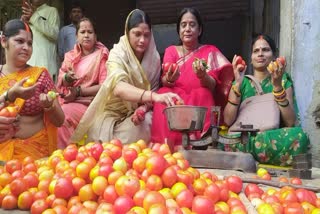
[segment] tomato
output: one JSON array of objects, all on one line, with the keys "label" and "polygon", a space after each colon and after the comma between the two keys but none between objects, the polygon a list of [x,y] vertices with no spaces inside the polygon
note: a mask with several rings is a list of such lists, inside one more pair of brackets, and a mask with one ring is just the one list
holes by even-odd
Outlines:
[{"label": "tomato", "polygon": [[258,185],[250,183],[248,184],[246,185],[248,186],[246,186],[244,191],[246,196],[248,197],[249,194],[256,193],[260,195],[260,197],[263,193],[263,191]]},{"label": "tomato", "polygon": [[246,65],[246,63],[241,56],[237,56],[236,59],[236,65],[240,65],[239,70],[241,73],[243,71]]},{"label": "tomato", "polygon": [[173,167],[169,167],[165,169],[161,176],[161,177],[164,187],[168,187],[170,188],[177,182],[178,178],[176,171]]},{"label": "tomato", "polygon": [[165,169],[167,165],[167,163],[164,157],[160,155],[155,154],[146,161],[146,168],[148,173],[150,174],[161,175]]},{"label": "tomato", "polygon": [[54,194],[59,198],[67,199],[71,197],[74,191],[73,186],[71,179],[63,178],[59,178],[56,183],[54,187]]},{"label": "tomato", "polygon": [[46,94],[54,100],[56,98],[57,94],[55,91],[50,91]]},{"label": "tomato", "polygon": [[23,86],[25,87],[29,87],[34,85],[35,83],[35,79],[33,78],[29,78],[24,82]]},{"label": "tomato", "polygon": [[178,64],[176,63],[167,62],[163,64],[162,65],[162,71],[164,76],[167,72],[171,71],[169,72],[172,72],[176,71],[177,67],[178,69]]},{"label": "tomato", "polygon": [[103,150],[103,147],[101,143],[95,143],[90,147],[89,151],[89,154],[93,157],[94,157],[95,160],[98,161]]},{"label": "tomato", "polygon": [[11,193],[16,196],[19,196],[20,194],[28,189],[28,186],[26,182],[21,178],[18,178],[14,180],[9,184]]},{"label": "tomato", "polygon": [[210,198],[205,196],[195,196],[192,203],[192,212],[199,214],[211,214],[215,213],[214,210],[214,204]]},{"label": "tomato", "polygon": [[[131,148],[125,148],[127,149],[123,149],[122,152],[122,156],[129,165],[130,166],[132,166],[133,162],[137,157],[138,156],[138,152],[135,149]],[[142,110],[141,110],[143,115],[146,113]],[[138,112],[137,113],[138,115]]]},{"label": "tomato", "polygon": [[242,179],[238,176],[232,175],[233,176],[229,176],[225,179],[228,185],[229,190],[233,191],[233,192],[238,194],[239,193],[241,192],[243,185]]},{"label": "tomato", "polygon": [[286,64],[286,60],[285,57],[281,56],[277,58],[277,62],[278,60],[281,64],[282,65],[284,66]]},{"label": "tomato", "polygon": [[314,192],[304,189],[298,189],[296,190],[295,191],[295,192],[299,202],[301,203],[303,202],[307,202],[313,205],[316,205],[317,196],[316,195]]},{"label": "tomato", "polygon": [[294,203],[288,203],[286,207],[284,209],[284,213],[289,214],[299,214],[304,213],[304,210],[301,204],[296,202]]},{"label": "tomato", "polygon": [[92,188],[95,194],[99,195],[103,195],[104,191],[108,185],[107,178],[102,176],[98,176],[94,178],[92,182]]},{"label": "tomato", "polygon": [[153,204],[161,204],[165,205],[166,201],[166,200],[162,194],[157,191],[151,191],[146,194],[144,199],[143,200],[143,207],[147,212]]},{"label": "tomato", "polygon": [[176,197],[176,201],[180,208],[181,207],[186,207],[190,209],[192,208],[192,204],[194,197],[193,193],[188,189],[184,189],[186,190],[182,190]]},{"label": "tomato", "polygon": [[143,201],[145,197],[149,191],[150,190],[143,189],[141,189],[137,191],[133,197],[134,202],[136,206],[138,206],[142,207],[143,205]]},{"label": "tomato", "polygon": [[33,202],[33,194],[31,192],[27,191],[24,192],[19,195],[17,204],[19,209],[24,210],[28,210],[30,209]]},{"label": "tomato", "polygon": [[9,195],[4,196],[4,198],[3,198],[1,206],[3,209],[10,210],[17,208],[17,197],[11,194],[7,194]]},{"label": "tomato", "polygon": [[31,206],[31,210],[30,208],[31,214],[39,214],[43,213],[43,211],[47,209],[49,206],[45,199],[37,199],[39,200],[35,200]]},{"label": "tomato", "polygon": [[302,185],[302,180],[300,178],[294,177],[292,179],[291,177],[290,183],[293,184],[298,185]]},{"label": "tomato", "polygon": [[21,170],[22,168],[22,164],[19,160],[15,159],[14,159],[7,161],[5,164],[5,168],[6,172],[10,173],[11,175],[14,171],[18,170]]},{"label": "tomato", "polygon": [[213,202],[213,203],[217,203],[215,202],[219,201],[220,197],[220,188],[214,183],[210,183],[212,184],[209,184],[206,188],[204,192],[204,196],[206,196],[210,198]]},{"label": "tomato", "polygon": [[128,196],[120,196],[115,200],[114,205],[115,214],[116,213],[127,213],[131,208],[135,206],[133,199]]}]

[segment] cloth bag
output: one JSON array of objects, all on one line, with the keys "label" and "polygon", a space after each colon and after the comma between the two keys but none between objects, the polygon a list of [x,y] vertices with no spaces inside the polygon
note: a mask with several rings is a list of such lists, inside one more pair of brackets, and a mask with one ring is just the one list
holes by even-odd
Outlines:
[{"label": "cloth bag", "polygon": [[268,130],[275,129],[279,128],[280,122],[280,111],[278,105],[274,99],[273,93],[264,94],[260,84],[252,75],[246,75],[246,77],[250,78],[256,90],[256,96],[249,97],[242,102],[239,108],[238,113],[236,120],[229,129],[230,131],[240,129],[240,122],[243,125],[253,125],[253,129],[259,129],[259,131],[263,131]]}]

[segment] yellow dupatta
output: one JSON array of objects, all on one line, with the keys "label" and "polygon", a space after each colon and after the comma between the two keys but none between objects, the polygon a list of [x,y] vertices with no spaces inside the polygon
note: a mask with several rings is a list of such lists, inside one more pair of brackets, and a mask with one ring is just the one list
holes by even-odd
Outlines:
[{"label": "yellow dupatta", "polygon": [[[37,133],[33,136],[29,138],[25,139],[21,139],[15,138],[8,140],[5,142],[0,143],[0,160],[6,161],[12,159],[17,159],[22,160],[24,157],[29,156],[33,157],[34,159],[38,159],[47,156],[56,149],[57,136],[57,129],[47,118],[45,113],[44,120],[45,128]],[[33,78],[36,82],[38,79],[45,70],[45,68],[41,67],[29,67],[23,71],[18,71],[1,78],[0,81],[0,93],[3,93],[9,89],[17,82],[21,80],[26,77]],[[18,108],[19,113],[25,104],[25,99],[17,98],[14,102],[8,105],[19,107]]]},{"label": "yellow dupatta", "polygon": [[[159,86],[160,66],[160,57],[155,44],[153,35],[152,34],[149,46],[144,55],[142,62],[140,64],[133,51],[129,42],[128,35],[128,20],[132,12],[127,16],[125,27],[125,35],[120,38],[119,43],[115,44],[112,50],[111,50],[106,64],[108,73],[105,81],[102,85],[99,91],[83,116],[74,133],[70,140],[77,142],[82,140],[89,129],[103,129],[106,127],[94,127],[94,124],[102,124],[105,119],[110,120],[109,124],[112,126],[117,122],[122,121],[131,115],[138,106],[138,103],[135,103],[123,100],[112,93],[117,83],[121,81],[128,83],[138,88],[146,90],[157,90]],[[108,132],[109,128],[106,128],[106,132]]]}]

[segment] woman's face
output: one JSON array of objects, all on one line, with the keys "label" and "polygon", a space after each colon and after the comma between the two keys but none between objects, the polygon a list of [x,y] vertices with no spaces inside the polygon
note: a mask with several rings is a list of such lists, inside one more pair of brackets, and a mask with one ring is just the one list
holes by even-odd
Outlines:
[{"label": "woman's face", "polygon": [[97,38],[92,25],[90,21],[82,21],[79,26],[79,29],[77,35],[77,40],[78,42],[84,50],[88,51],[92,51],[95,45],[96,41]]},{"label": "woman's face", "polygon": [[198,42],[198,36],[200,35],[201,31],[200,27],[195,16],[192,13],[188,12],[184,14],[181,19],[179,29],[179,37],[183,44],[192,43]]},{"label": "woman's face", "polygon": [[251,58],[252,64],[254,69],[260,70],[264,70],[274,58],[272,49],[271,48],[267,41],[261,38],[256,41],[253,46]]},{"label": "woman's face", "polygon": [[2,47],[5,48],[6,52],[6,56],[8,61],[13,61],[18,66],[24,66],[31,57],[32,53],[32,41],[33,43],[31,32],[28,32],[24,30],[20,30],[18,34],[15,35],[8,38],[2,38],[1,41]]},{"label": "woman's face", "polygon": [[149,45],[151,37],[151,31],[149,27],[146,23],[140,23],[138,26],[131,29],[128,34],[129,42],[133,50],[133,51],[138,58],[143,57],[144,52],[146,51]]}]

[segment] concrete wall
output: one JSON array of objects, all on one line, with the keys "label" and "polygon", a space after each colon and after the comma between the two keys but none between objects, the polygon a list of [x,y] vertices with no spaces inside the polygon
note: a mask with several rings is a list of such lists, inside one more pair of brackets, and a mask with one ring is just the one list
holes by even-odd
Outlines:
[{"label": "concrete wall", "polygon": [[320,128],[315,125],[315,120],[312,114],[316,106],[320,104],[320,61],[319,57],[320,53],[320,7],[319,0],[281,0],[280,43],[280,54],[286,56],[289,62],[287,69],[291,74],[294,80],[294,85],[301,118],[302,126],[309,135],[311,140],[313,160],[313,166],[320,167]]}]

